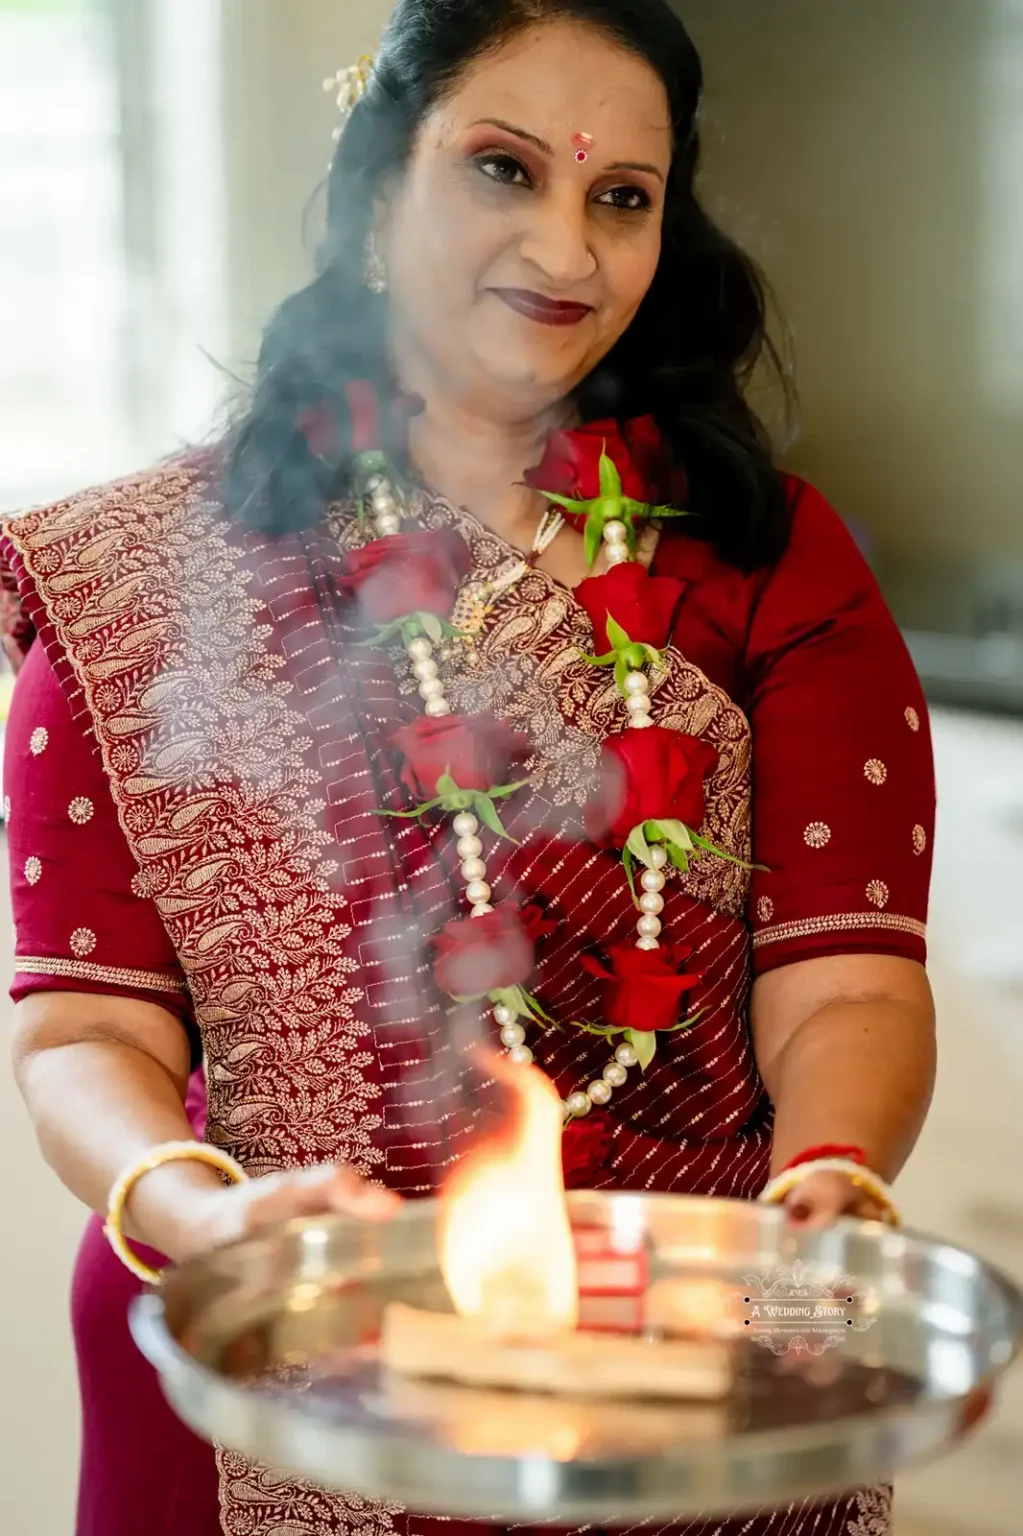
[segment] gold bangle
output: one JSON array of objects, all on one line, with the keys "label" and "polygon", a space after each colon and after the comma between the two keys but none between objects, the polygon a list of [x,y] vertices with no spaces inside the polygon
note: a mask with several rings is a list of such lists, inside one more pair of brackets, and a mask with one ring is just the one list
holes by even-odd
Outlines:
[{"label": "gold bangle", "polygon": [[247,1181],[248,1176],[237,1161],[224,1151],[205,1143],[184,1141],[162,1144],[122,1173],[111,1191],[108,1213],[104,1230],[110,1244],[121,1261],[137,1278],[150,1285],[160,1285],[163,1274],[145,1263],[131,1251],[123,1231],[123,1221],[126,1204],[139,1179],[166,1164],[177,1161],[196,1161],[215,1168],[235,1184]]},{"label": "gold bangle", "polygon": [[846,1176],[855,1187],[865,1192],[883,1208],[882,1220],[896,1229],[901,1225],[901,1219],[889,1187],[878,1175],[856,1163],[842,1159],[825,1158],[809,1162],[785,1171],[770,1182],[759,1197],[763,1204],[780,1204],[808,1178],[822,1172],[835,1172]]}]

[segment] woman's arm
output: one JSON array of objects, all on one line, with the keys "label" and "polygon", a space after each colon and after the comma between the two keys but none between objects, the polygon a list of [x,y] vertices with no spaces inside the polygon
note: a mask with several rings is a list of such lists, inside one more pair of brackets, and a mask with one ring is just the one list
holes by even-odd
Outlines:
[{"label": "woman's arm", "polygon": [[[935,1019],[931,990],[922,965],[890,955],[846,954],[802,961],[764,974],[755,983],[750,1017],[759,1068],[776,1110],[773,1173],[777,1173],[804,1150],[824,1143],[862,1146],[870,1167],[888,1181],[898,1174],[915,1145],[931,1101],[936,1067]],[[819,1175],[805,1181],[788,1201],[790,1210],[812,1224],[823,1224],[846,1211],[873,1215],[860,1194],[841,1176]]]},{"label": "woman's arm", "polygon": [[[163,1142],[195,1140],[183,1107],[189,1072],[189,1043],[178,1018],[154,1004],[105,994],[35,993],[19,1003],[15,1011],[14,1060],[16,1076],[30,1112],[44,1156],[69,1190],[95,1211],[105,1213],[109,1195],[120,1173]],[[140,1180],[128,1203],[127,1231],[176,1262],[241,1237],[269,1223],[297,1216],[335,1211],[377,1220],[393,1213],[398,1198],[364,1182],[349,1168],[329,1167],[280,1175],[228,1190],[214,1170],[193,1162],[168,1163]]]},{"label": "woman's arm", "polygon": [[[14,1066],[45,1156],[69,1189],[95,1211],[103,1213],[120,1174],[161,1143],[195,1140],[183,1106],[196,1039],[186,977],[155,905],[136,890],[138,868],[121,830],[102,764],[81,721],[76,721],[40,643],[35,644],[19,677],[7,731],[4,787],[13,807],[8,836],[13,911],[18,938],[13,993],[15,999]],[[140,1179],[128,1205],[128,1230],[175,1261],[239,1236],[268,1221],[336,1209],[387,1213],[394,1198],[365,1186],[351,1170],[320,1169],[228,1189],[210,1168],[189,1162],[168,1164]],[[68,814],[72,799],[89,809],[82,817]]]}]

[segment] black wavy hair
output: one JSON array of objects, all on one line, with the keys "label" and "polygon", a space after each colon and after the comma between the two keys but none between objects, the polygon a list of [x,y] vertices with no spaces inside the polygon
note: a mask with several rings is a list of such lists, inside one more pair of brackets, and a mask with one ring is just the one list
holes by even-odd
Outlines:
[{"label": "black wavy hair", "polygon": [[[364,378],[389,391],[386,298],[369,294],[363,284],[364,251],[379,191],[407,165],[419,125],[471,64],[532,25],[564,18],[591,25],[647,61],[666,85],[675,133],[675,152],[667,189],[662,257],[652,285],[630,329],[575,394],[581,420],[654,414],[690,489],[685,531],[712,543],[728,562],[747,571],[772,563],[785,550],[791,514],[773,459],[768,435],[745,397],[750,376],[762,356],[779,365],[768,335],[766,287],[754,263],[710,220],[694,193],[700,150],[697,115],[703,87],[702,62],[682,22],[665,0],[398,0],[366,93],[354,109],[338,147],[328,183],[327,231],[313,283],[283,303],[265,330],[253,396],[228,438],[224,480],[225,509],[251,527],[275,534],[313,525],[346,483],[345,382]],[[339,427],[333,452],[313,451],[300,424],[304,412],[326,406]]]}]

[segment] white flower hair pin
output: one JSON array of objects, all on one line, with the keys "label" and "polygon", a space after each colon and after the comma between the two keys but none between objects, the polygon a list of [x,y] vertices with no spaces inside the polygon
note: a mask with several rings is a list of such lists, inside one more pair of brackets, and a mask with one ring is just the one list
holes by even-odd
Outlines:
[{"label": "white flower hair pin", "polygon": [[324,92],[336,95],[337,106],[342,118],[341,124],[333,131],[334,143],[340,142],[346,124],[354,109],[367,90],[372,76],[373,60],[370,55],[362,55],[356,63],[338,71],[336,75],[324,81]]}]

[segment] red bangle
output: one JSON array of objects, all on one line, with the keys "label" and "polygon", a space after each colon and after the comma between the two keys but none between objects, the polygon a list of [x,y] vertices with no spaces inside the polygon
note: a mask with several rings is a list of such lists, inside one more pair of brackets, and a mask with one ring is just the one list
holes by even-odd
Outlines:
[{"label": "red bangle", "polygon": [[779,1171],[783,1173],[811,1162],[827,1159],[839,1159],[857,1164],[862,1167],[867,1167],[867,1158],[863,1149],[857,1146],[830,1144],[824,1144],[807,1149],[789,1162]]}]

